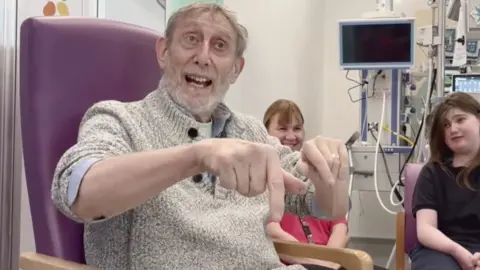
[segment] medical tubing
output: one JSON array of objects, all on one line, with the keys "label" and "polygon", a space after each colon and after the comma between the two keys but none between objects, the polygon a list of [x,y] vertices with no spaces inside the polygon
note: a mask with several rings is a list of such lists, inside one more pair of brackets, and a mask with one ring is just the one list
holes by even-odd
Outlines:
[{"label": "medical tubing", "polygon": [[[383,130],[383,128],[379,128],[378,136],[375,148],[374,163],[374,187],[376,196],[382,208],[387,212],[393,215],[396,215],[396,212],[394,212],[387,208],[383,202],[380,196],[380,194],[378,186],[378,158],[379,154],[380,146]],[[385,119],[386,96],[386,92],[383,92],[382,97],[382,102],[381,117],[379,127],[383,127]]]},{"label": "medical tubing", "polygon": [[[403,205],[404,199],[400,193],[398,189],[399,184],[399,180],[398,180],[394,183],[392,179],[387,160],[386,155],[381,144],[380,145],[379,147],[383,162],[385,167],[385,171],[387,175],[387,178],[389,182],[391,187],[390,196],[390,203],[395,206]],[[378,139],[375,134],[373,130],[370,130],[371,134],[371,135],[377,143]],[[394,201],[393,196],[395,194],[397,198],[398,203]]]}]

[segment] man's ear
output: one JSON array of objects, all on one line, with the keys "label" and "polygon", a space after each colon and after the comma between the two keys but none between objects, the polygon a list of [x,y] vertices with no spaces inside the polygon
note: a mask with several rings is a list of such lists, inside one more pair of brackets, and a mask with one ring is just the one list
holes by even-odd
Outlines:
[{"label": "man's ear", "polygon": [[242,57],[238,57],[234,65],[234,71],[230,79],[230,83],[232,84],[236,82],[236,80],[240,74],[243,70],[245,62],[245,59]]},{"label": "man's ear", "polygon": [[162,69],[165,67],[165,55],[167,47],[167,43],[166,39],[162,37],[163,38],[159,38],[156,43],[156,51],[157,59],[159,64]]}]

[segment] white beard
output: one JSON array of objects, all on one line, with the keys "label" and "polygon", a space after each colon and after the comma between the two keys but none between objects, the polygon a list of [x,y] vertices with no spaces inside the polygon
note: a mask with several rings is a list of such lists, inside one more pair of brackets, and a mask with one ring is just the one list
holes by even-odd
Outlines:
[{"label": "white beard", "polygon": [[[176,71],[168,67],[170,66],[167,55],[165,59],[166,63],[166,68],[159,85],[160,88],[167,91],[174,102],[186,110],[194,116],[198,116],[202,117],[206,115],[210,116],[218,105],[218,104],[222,102],[229,88],[230,84],[227,79],[223,82],[215,89],[213,89],[212,95],[206,98],[197,99],[190,96],[185,92],[181,90],[182,82],[173,78],[179,78],[180,71]],[[233,76],[233,68],[232,71],[227,77]]]}]

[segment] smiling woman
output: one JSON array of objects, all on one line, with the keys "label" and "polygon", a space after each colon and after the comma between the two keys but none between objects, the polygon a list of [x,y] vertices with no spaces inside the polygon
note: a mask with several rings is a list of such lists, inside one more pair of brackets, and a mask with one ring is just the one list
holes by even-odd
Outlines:
[{"label": "smiling woman", "polygon": [[301,148],[303,143],[305,134],[304,127],[304,118],[302,113],[297,104],[292,101],[284,99],[279,99],[270,105],[266,111],[264,117],[264,123],[270,135],[278,138],[282,144],[288,146],[297,151]]}]

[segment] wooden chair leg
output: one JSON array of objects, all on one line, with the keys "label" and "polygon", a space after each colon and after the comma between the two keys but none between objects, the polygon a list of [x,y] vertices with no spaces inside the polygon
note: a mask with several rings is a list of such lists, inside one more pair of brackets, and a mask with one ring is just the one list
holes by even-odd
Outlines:
[{"label": "wooden chair leg", "polygon": [[404,254],[405,246],[405,212],[401,212],[396,214],[396,258],[395,256],[396,263],[396,270],[405,270],[405,252]]}]

